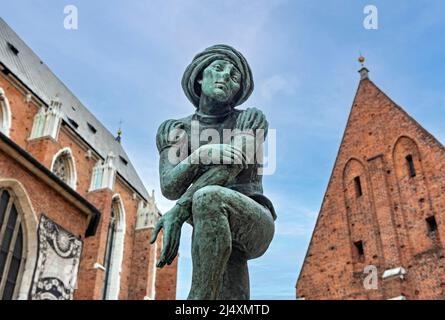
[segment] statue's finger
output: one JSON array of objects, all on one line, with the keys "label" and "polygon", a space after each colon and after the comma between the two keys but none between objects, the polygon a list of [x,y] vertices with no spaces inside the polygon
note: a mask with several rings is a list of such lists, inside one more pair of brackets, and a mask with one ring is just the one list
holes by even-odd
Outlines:
[{"label": "statue's finger", "polygon": [[175,259],[178,253],[179,249],[179,245],[178,243],[173,252],[173,253],[167,262],[167,265],[171,265],[172,263]]},{"label": "statue's finger", "polygon": [[242,128],[242,131],[244,131],[248,129],[248,127],[250,112],[248,111],[246,111],[244,117]]},{"label": "statue's finger", "polygon": [[233,157],[232,159],[231,155],[223,155],[222,158],[222,164],[232,164],[233,162]]},{"label": "statue's finger", "polygon": [[257,114],[258,113],[254,111],[256,110],[248,109],[247,114],[247,123],[251,123],[255,118]]},{"label": "statue's finger", "polygon": [[166,260],[166,262],[169,266],[170,265],[172,261],[173,261],[177,254],[179,246],[179,237],[175,237],[173,245],[171,247],[170,252]]},{"label": "statue's finger", "polygon": [[223,161],[223,164],[232,164],[241,163],[234,150],[224,150],[223,153],[222,157]]},{"label": "statue's finger", "polygon": [[243,128],[246,116],[246,112],[243,112],[238,116],[236,124],[236,128],[240,130],[243,130]]},{"label": "statue's finger", "polygon": [[222,156],[229,157],[233,158],[234,150],[228,147],[226,149],[225,147],[222,151]]},{"label": "statue's finger", "polygon": [[234,162],[237,164],[245,164],[247,161],[247,159],[243,151],[239,148],[235,146],[232,146],[232,150],[236,157],[238,162]]},{"label": "statue's finger", "polygon": [[246,160],[243,153],[240,151],[236,149],[234,151],[234,163],[237,164],[243,164],[247,161]]},{"label": "statue's finger", "polygon": [[166,263],[165,260],[165,250],[163,249],[161,253],[160,259],[158,261],[157,266],[158,268],[162,268],[165,264]]},{"label": "statue's finger", "polygon": [[150,242],[152,245],[155,242],[161,229],[162,229],[162,223],[163,222],[159,221],[158,222],[155,226],[153,230],[152,236]]},{"label": "statue's finger", "polygon": [[162,268],[165,264],[166,263],[161,260],[159,260],[156,266],[158,267],[156,268]]},{"label": "statue's finger", "polygon": [[172,243],[171,234],[170,228],[167,228],[164,232],[163,247],[161,251],[161,254],[160,259],[158,264],[165,265],[167,259],[166,259],[169,253],[171,246]]},{"label": "statue's finger", "polygon": [[264,115],[262,113],[257,115],[252,123],[252,124],[251,128],[255,130],[259,128],[260,128],[261,125],[265,119]]}]

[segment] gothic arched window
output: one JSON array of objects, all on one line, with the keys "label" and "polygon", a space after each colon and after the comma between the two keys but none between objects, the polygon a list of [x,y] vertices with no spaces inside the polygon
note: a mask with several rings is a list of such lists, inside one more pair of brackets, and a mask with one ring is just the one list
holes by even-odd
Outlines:
[{"label": "gothic arched window", "polygon": [[0,300],[9,300],[17,298],[24,266],[24,241],[21,217],[17,210],[14,197],[5,189],[0,189]]},{"label": "gothic arched window", "polygon": [[70,149],[64,149],[56,155],[53,161],[52,167],[51,171],[60,179],[70,186],[75,190],[76,184],[76,173],[75,169],[74,162]]},{"label": "gothic arched window", "polygon": [[110,300],[114,300],[118,299],[120,284],[120,274],[123,256],[125,229],[125,217],[123,204],[119,195],[113,196],[110,219],[108,226],[108,231],[105,255],[104,259],[105,277],[103,291],[103,299]]},{"label": "gothic arched window", "polygon": [[0,132],[1,132],[7,136],[9,136],[9,134],[11,123],[11,116],[9,103],[4,91],[0,86]]}]

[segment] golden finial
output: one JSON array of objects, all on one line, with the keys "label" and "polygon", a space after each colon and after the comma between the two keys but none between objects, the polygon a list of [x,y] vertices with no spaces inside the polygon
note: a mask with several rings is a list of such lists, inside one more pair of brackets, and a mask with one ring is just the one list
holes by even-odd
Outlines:
[{"label": "golden finial", "polygon": [[361,70],[360,68],[359,72],[361,76],[361,80],[368,79],[369,79],[369,74],[368,76],[369,71],[365,66],[365,58],[360,52],[360,55],[358,59],[358,61],[361,65]]},{"label": "golden finial", "polygon": [[365,57],[360,54],[360,57],[358,58],[358,62],[361,63],[361,66],[364,67]]}]

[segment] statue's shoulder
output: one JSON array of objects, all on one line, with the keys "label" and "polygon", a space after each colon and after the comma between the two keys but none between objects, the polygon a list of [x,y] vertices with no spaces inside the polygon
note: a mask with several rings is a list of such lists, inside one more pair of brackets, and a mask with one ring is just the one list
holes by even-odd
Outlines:
[{"label": "statue's shoulder", "polygon": [[175,139],[169,139],[171,133],[175,130],[179,133],[181,129],[187,131],[187,128],[190,127],[191,120],[193,115],[191,115],[186,117],[178,119],[169,119],[162,122],[157,131],[156,139],[156,143],[159,153],[160,153],[165,149],[173,145],[177,142]]},{"label": "statue's shoulder", "polygon": [[248,107],[248,108],[241,110],[237,109],[235,110],[239,112],[239,114],[243,113],[263,115],[265,114],[259,108],[255,107]]}]

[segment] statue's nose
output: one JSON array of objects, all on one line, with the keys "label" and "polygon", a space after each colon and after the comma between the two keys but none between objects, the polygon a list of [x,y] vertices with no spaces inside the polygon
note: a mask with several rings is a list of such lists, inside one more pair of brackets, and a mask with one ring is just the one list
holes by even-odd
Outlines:
[{"label": "statue's nose", "polygon": [[230,75],[228,71],[226,70],[225,70],[221,72],[221,76],[224,81],[228,81],[230,77]]}]

